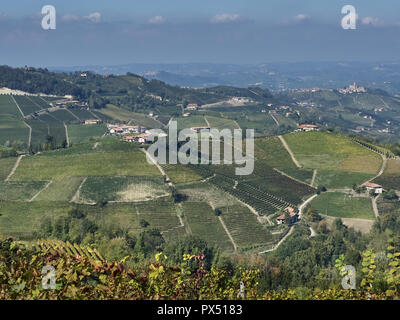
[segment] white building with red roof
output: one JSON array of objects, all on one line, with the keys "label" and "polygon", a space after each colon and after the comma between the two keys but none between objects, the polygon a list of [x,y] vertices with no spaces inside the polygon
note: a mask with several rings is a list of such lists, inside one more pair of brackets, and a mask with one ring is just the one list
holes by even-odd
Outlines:
[{"label": "white building with red roof", "polygon": [[367,182],[362,185],[369,191],[374,190],[375,192],[375,194],[382,194],[384,190],[382,186],[378,184],[370,182]]}]

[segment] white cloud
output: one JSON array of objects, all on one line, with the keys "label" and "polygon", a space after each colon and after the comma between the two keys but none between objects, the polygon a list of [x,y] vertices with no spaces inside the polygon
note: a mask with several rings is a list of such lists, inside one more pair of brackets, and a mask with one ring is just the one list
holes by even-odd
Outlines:
[{"label": "white cloud", "polygon": [[218,14],[213,17],[212,17],[210,21],[213,23],[224,23],[235,22],[241,19],[241,16],[238,14],[231,14],[226,13],[222,14]]},{"label": "white cloud", "polygon": [[308,15],[304,14],[299,14],[295,16],[294,19],[294,20],[299,21],[305,21],[310,19],[310,17]]},{"label": "white cloud", "polygon": [[85,21],[90,21],[94,23],[98,23],[100,22],[102,17],[100,12],[94,12],[92,13],[91,13],[87,16],[82,16],[74,14],[67,14],[63,15],[61,19],[66,22]]},{"label": "white cloud", "polygon": [[370,25],[376,27],[384,26],[384,22],[382,21],[378,18],[368,17],[364,17],[361,21],[362,24],[366,25]]},{"label": "white cloud", "polygon": [[160,16],[155,16],[151,18],[148,21],[149,24],[161,24],[165,23],[166,19],[164,17]]},{"label": "white cloud", "polygon": [[94,12],[90,14],[89,15],[84,17],[85,18],[95,23],[97,23],[101,21],[101,13],[97,12]]}]

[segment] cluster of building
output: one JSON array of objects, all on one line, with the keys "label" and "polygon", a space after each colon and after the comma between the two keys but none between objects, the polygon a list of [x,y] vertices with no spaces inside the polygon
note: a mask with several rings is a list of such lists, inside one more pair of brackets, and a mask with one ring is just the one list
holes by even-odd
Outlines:
[{"label": "cluster of building", "polygon": [[[60,101],[57,102],[56,101],[55,106],[65,108],[69,106],[76,107],[80,108],[89,109],[87,102],[76,100],[71,99],[67,98],[67,99]],[[53,103],[50,103],[50,105],[53,105]]]},{"label": "cluster of building", "polygon": [[278,225],[285,224],[286,222],[286,214],[287,214],[289,219],[289,223],[292,224],[298,221],[299,219],[299,214],[295,209],[291,207],[287,207],[285,210],[285,213],[281,215],[276,218],[276,221]]},{"label": "cluster of building", "polygon": [[353,84],[348,87],[349,88],[339,89],[338,91],[343,94],[360,93],[366,93],[367,91],[365,87],[358,87],[356,83]]},{"label": "cluster of building", "polygon": [[297,130],[294,131],[297,132],[303,132],[318,131],[319,129],[318,125],[308,124],[303,124],[298,126]]},{"label": "cluster of building", "polygon": [[107,128],[109,133],[113,135],[123,135],[131,133],[136,133],[140,134],[142,133],[146,133],[147,130],[146,127],[134,125],[135,126],[130,125],[118,124],[107,124]]},{"label": "cluster of building", "polygon": [[98,119],[87,119],[89,120],[85,120],[84,123],[86,125],[93,125],[102,123],[102,120]]}]

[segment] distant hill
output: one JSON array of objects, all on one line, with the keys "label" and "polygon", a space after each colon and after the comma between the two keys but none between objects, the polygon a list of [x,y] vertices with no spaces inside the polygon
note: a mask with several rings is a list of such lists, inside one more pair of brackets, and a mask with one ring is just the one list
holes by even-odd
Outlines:
[{"label": "distant hill", "polygon": [[[61,73],[51,72],[46,69],[37,69],[28,67],[22,68],[11,68],[3,65],[0,69],[0,87],[7,87],[11,89],[20,90],[32,93],[42,93],[58,95],[72,95],[77,98],[85,100],[94,107],[101,108],[110,103],[133,110],[137,107],[144,107],[153,108],[157,106],[163,106],[189,103],[204,104],[214,103],[238,95],[251,98],[261,103],[272,96],[267,89],[242,89],[231,87],[220,87],[200,90],[169,85],[159,80],[149,80],[141,76],[131,73],[123,75],[102,75],[87,71],[67,73]],[[254,90],[259,91],[254,95]]]}]

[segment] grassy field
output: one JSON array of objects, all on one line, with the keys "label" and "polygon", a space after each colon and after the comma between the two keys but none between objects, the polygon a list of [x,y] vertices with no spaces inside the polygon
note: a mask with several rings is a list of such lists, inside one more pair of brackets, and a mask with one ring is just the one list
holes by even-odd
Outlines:
[{"label": "grassy field", "polygon": [[10,181],[8,182],[0,182],[0,200],[5,201],[25,201],[29,200],[41,190],[47,184],[43,181],[26,181],[20,182]]},{"label": "grassy field", "polygon": [[340,171],[328,170],[318,170],[315,181],[315,186],[324,186],[328,188],[334,189],[347,188],[352,188],[354,184],[358,185],[366,181],[372,177],[372,175],[367,173],[351,172]]},{"label": "grassy field", "polygon": [[106,108],[99,109],[98,112],[103,114],[108,117],[119,121],[126,122],[131,122],[136,125],[140,125],[144,126],[148,128],[161,128],[164,126],[160,122],[156,121],[149,117],[143,114],[131,112],[131,111],[117,107],[113,105],[108,104]]},{"label": "grassy field", "polygon": [[212,128],[215,128],[219,130],[228,129],[232,130],[236,129],[240,129],[238,127],[233,120],[229,119],[211,116],[207,115],[205,117],[209,123]]},{"label": "grassy field", "polygon": [[60,180],[53,180],[51,184],[42,192],[39,195],[34,201],[70,201],[76,192],[78,188],[83,180],[83,177],[66,177]]},{"label": "grassy field", "polygon": [[78,121],[71,113],[66,110],[62,109],[58,110],[57,110],[51,113],[51,115],[59,120],[59,121],[64,122],[76,122]]},{"label": "grassy field", "polygon": [[165,185],[162,178],[132,177],[89,177],[82,186],[80,192],[80,199],[77,201],[84,202],[98,202],[104,200],[108,201],[129,202],[136,202],[148,200],[169,195],[168,190]]},{"label": "grassy field", "polygon": [[320,214],[342,218],[353,218],[374,219],[374,215],[372,207],[372,203],[370,198],[361,198],[352,197],[348,195],[341,193],[324,193],[316,198],[311,202],[311,206],[317,210]]},{"label": "grassy field", "polygon": [[207,203],[201,202],[186,202],[182,204],[185,217],[188,223],[193,234],[205,240],[212,245],[219,245],[223,249],[233,251],[233,246],[230,240],[218,218],[214,214],[212,209]]},{"label": "grassy field", "polygon": [[329,133],[319,132],[304,133],[288,134],[284,136],[296,158],[303,167],[330,170],[336,170],[374,174],[378,172],[382,161],[379,155],[372,152],[354,143],[346,137]]},{"label": "grassy field", "polygon": [[186,128],[190,129],[191,127],[200,126],[207,126],[207,124],[203,116],[199,115],[193,115],[193,116],[182,118],[174,118],[173,120],[178,122],[178,130],[186,129]]},{"label": "grassy field", "polygon": [[104,124],[96,125],[80,125],[70,124],[72,125],[68,125],[68,133],[71,145],[72,144],[86,142],[87,142],[93,137],[101,137],[107,130],[106,126]]},{"label": "grassy field", "polygon": [[66,215],[69,204],[65,202],[56,202],[58,203],[44,201],[24,202],[15,202],[11,201],[5,202],[0,202],[0,233],[5,235],[29,237],[35,231],[39,229],[41,221],[47,217],[51,217],[55,218],[61,215]]},{"label": "grassy field", "polygon": [[70,113],[71,112],[77,117],[83,121],[86,120],[92,119],[96,119],[89,111],[82,109],[69,109]]},{"label": "grassy field", "polygon": [[10,157],[8,158],[0,158],[0,181],[5,180],[10,173],[13,167],[17,160],[17,158],[15,157]]},{"label": "grassy field", "polygon": [[259,246],[266,245],[272,242],[273,239],[268,229],[257,221],[257,217],[246,207],[242,205],[233,205],[231,206],[221,207],[222,217],[236,244],[238,245],[240,249],[245,249],[254,246]]},{"label": "grassy field", "polygon": [[25,116],[33,113],[37,111],[43,109],[38,105],[36,104],[26,96],[14,96],[14,98],[18,104]]},{"label": "grassy field", "polygon": [[374,176],[380,169],[382,162],[381,157],[377,154],[352,142],[351,140],[344,136],[321,132],[311,132],[307,133],[302,133],[288,134],[284,136],[296,158],[304,168],[313,169],[318,169],[316,184],[320,186],[322,185],[331,188],[351,187],[354,183],[359,184]]},{"label": "grassy field", "polygon": [[76,153],[72,150],[51,152],[24,158],[21,162],[13,177],[13,180],[44,180],[61,179],[67,177],[106,176],[150,176],[148,177],[160,176],[159,172],[155,166],[148,164],[145,158],[145,154],[138,149],[126,151],[114,151],[104,152],[96,149],[97,153],[89,149],[86,154],[83,150],[78,148]]},{"label": "grassy field", "polygon": [[163,169],[168,176],[171,180],[175,184],[192,182],[201,180],[202,176],[200,175],[194,170],[187,166],[179,164],[174,165],[172,164],[167,164],[165,165],[161,165]]},{"label": "grassy field", "polygon": [[398,160],[391,159],[387,161],[387,166],[385,170],[383,175],[374,180],[374,182],[382,185],[387,189],[391,189],[400,190],[400,161]]},{"label": "grassy field", "polygon": [[0,144],[4,145],[7,142],[11,143],[15,141],[19,141],[27,144],[29,135],[29,128],[21,121],[16,119],[12,119],[5,116],[4,118],[0,116]]},{"label": "grassy field", "polygon": [[0,95],[0,112],[1,118],[0,116],[1,119],[3,115],[9,115],[20,118],[21,116],[21,114],[18,109],[11,97],[12,96],[6,95]]}]

